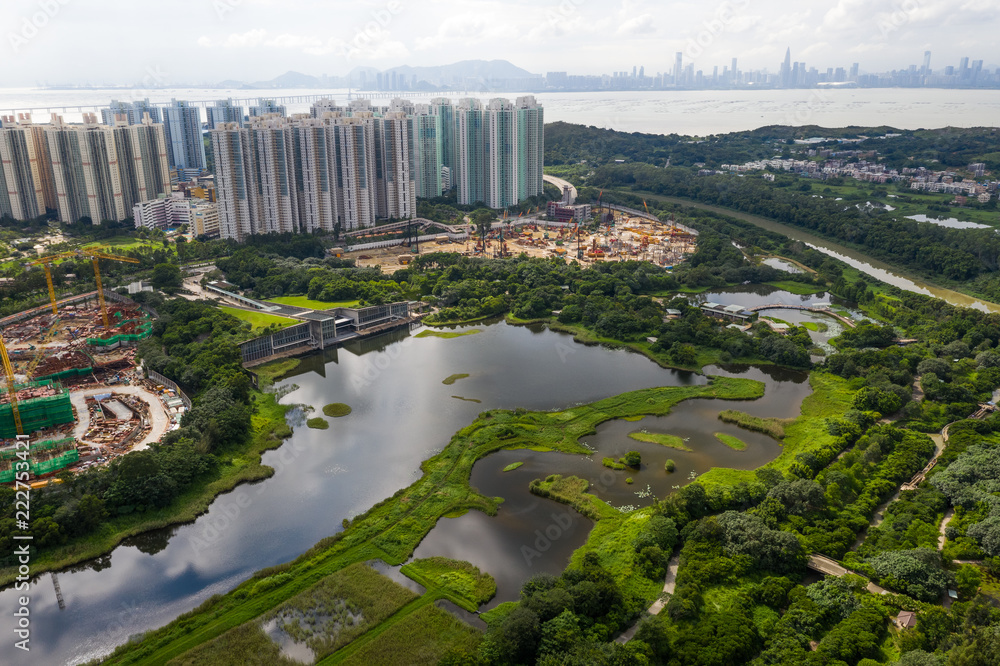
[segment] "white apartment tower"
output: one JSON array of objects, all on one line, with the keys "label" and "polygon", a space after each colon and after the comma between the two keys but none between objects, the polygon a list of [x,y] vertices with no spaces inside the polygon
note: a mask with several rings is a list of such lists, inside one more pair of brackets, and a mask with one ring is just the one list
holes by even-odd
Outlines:
[{"label": "white apartment tower", "polygon": [[379,217],[396,220],[416,217],[416,202],[414,174],[414,165],[413,122],[410,115],[402,111],[391,111],[379,120],[381,141],[378,147],[381,154],[382,176],[385,185],[379,188],[380,193],[384,192],[384,201],[380,198]]},{"label": "white apartment tower", "polygon": [[31,128],[15,124],[12,116],[4,116],[0,129],[0,216],[8,216],[18,220],[29,220],[45,214],[45,198],[42,182],[41,172],[46,165],[42,162],[44,156],[39,156]]},{"label": "white apartment tower", "polygon": [[64,123],[61,117],[55,116],[46,131],[50,152],[60,221],[74,223],[87,216],[95,225],[105,220],[121,221],[131,213],[131,209],[126,210],[114,130],[109,126],[98,124],[95,114],[84,114],[84,125],[71,125]]},{"label": "white apartment tower", "polygon": [[462,99],[455,110],[455,140],[456,164],[452,176],[458,189],[458,204],[469,205],[486,201],[486,182],[487,184],[485,121],[482,103],[475,99]]},{"label": "white apartment tower", "polygon": [[443,162],[443,146],[445,131],[442,121],[442,116],[433,113],[429,105],[417,104],[412,119],[412,128],[414,147],[414,179],[416,196],[422,198],[432,198],[441,196],[445,188],[442,175],[448,172]]}]

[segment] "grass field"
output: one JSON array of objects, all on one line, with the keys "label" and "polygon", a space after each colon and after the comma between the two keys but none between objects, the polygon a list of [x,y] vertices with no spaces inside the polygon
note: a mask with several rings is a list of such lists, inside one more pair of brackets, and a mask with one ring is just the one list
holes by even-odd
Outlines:
[{"label": "grass field", "polygon": [[453,385],[459,380],[466,378],[470,376],[468,373],[459,373],[451,375],[442,381],[443,384],[448,385]]},{"label": "grass field", "polygon": [[[458,431],[441,452],[421,463],[422,478],[353,519],[345,530],[324,540],[292,562],[261,571],[228,594],[211,598],[201,607],[158,629],[147,633],[142,640],[121,646],[106,663],[163,663],[255,617],[263,615],[332,573],[356,562],[379,558],[390,564],[402,564],[441,517],[473,509],[495,516],[500,502],[498,498],[485,497],[470,486],[469,479],[475,462],[500,449],[533,448],[584,455],[591,452],[579,443],[581,437],[592,435],[597,425],[616,418],[641,415],[665,415],[680,401],[695,398],[742,400],[762,397],[764,384],[748,379],[713,377],[707,385],[652,388],[631,392],[554,413],[496,409],[482,412],[473,423]],[[625,583],[640,587],[650,602],[662,589],[662,582]],[[361,638],[370,647],[369,634],[389,631],[396,615]],[[362,646],[350,645],[342,652],[361,654]],[[621,514],[613,523],[626,522],[631,514]],[[256,587],[263,579],[274,582],[262,588]],[[621,564],[620,571],[632,570],[633,564]],[[339,651],[329,658],[347,658]],[[625,546],[635,556],[630,540]],[[374,657],[366,663],[384,663]]]},{"label": "grass field", "polygon": [[721,443],[734,450],[740,451],[746,449],[747,446],[745,442],[736,437],[722,433],[715,433],[714,435]]},{"label": "grass field", "polygon": [[507,472],[512,471],[520,467],[525,463],[519,461],[518,462],[514,462],[504,467],[502,471]]},{"label": "grass field", "polygon": [[432,605],[426,605],[403,617],[357,651],[339,660],[336,652],[330,659],[319,662],[324,665],[341,663],[353,666],[417,666],[437,664],[445,654],[452,650],[473,654],[481,641],[481,633],[448,613]]},{"label": "grass field", "polygon": [[766,283],[776,288],[798,295],[808,295],[826,292],[828,288],[804,284],[799,282],[789,281],[775,281]]},{"label": "grass field", "polygon": [[496,593],[496,583],[488,573],[482,572],[470,563],[442,557],[434,557],[413,561],[401,567],[400,571],[409,578],[424,586],[427,590],[451,601],[460,607],[474,613],[480,606],[493,598]]},{"label": "grass field", "polygon": [[685,451],[692,451],[685,443],[683,439],[678,436],[660,433],[653,433],[642,431],[638,432],[629,433],[628,437],[634,440],[644,442],[657,444],[668,447]]},{"label": "grass field", "polygon": [[764,418],[750,415],[737,410],[724,410],[717,416],[721,421],[734,424],[744,429],[763,433],[779,440],[784,438],[785,433],[783,420],[772,418]]},{"label": "grass field", "polygon": [[308,428],[324,430],[329,428],[330,426],[329,422],[325,419],[321,417],[315,417],[307,420],[307,424]]},{"label": "grass field", "polygon": [[472,335],[478,334],[482,332],[482,329],[468,329],[470,330],[458,331],[448,331],[426,330],[414,336],[417,338],[427,338],[432,337],[445,339],[449,339]]},{"label": "grass field", "polygon": [[339,307],[350,308],[356,308],[361,302],[356,300],[350,301],[326,302],[322,301],[312,300],[305,296],[284,296],[265,299],[269,302],[297,307],[307,308],[315,310],[327,310]]},{"label": "grass field", "polygon": [[281,329],[299,323],[297,320],[292,319],[260,312],[254,312],[233,307],[220,306],[221,310],[245,322],[250,323],[253,331],[266,328],[273,324],[277,324]]},{"label": "grass field", "polygon": [[210,642],[200,646],[181,656],[166,663],[170,666],[301,666],[301,662],[284,657],[276,643],[272,641],[256,622],[249,622],[232,629]]}]

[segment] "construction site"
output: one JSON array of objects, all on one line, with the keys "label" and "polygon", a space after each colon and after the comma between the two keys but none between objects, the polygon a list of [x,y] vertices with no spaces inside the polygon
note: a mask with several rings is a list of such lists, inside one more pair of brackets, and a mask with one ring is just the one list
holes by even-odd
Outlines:
[{"label": "construction site", "polygon": [[535,216],[503,219],[475,233],[466,224],[463,234],[446,234],[410,239],[393,246],[347,253],[361,266],[381,266],[383,271],[391,273],[409,264],[415,256],[436,252],[455,252],[467,256],[498,258],[516,256],[523,253],[531,257],[561,257],[584,264],[606,261],[648,261],[667,268],[673,267],[695,251],[697,236],[695,231],[677,222],[673,217],[666,221],[661,221],[651,214],[616,206],[598,206],[592,215],[588,204],[586,218],[576,221],[555,221]]},{"label": "construction site", "polygon": [[152,333],[153,314],[124,296],[101,290],[58,301],[50,289],[50,305],[0,319],[0,346],[5,380],[0,391],[0,484],[15,481],[15,471],[25,471],[14,446],[19,434],[29,438],[28,470],[35,483],[47,483],[46,477],[67,469],[77,470],[105,463],[131,450],[147,447],[176,425],[186,407],[176,386],[167,386],[145,378],[135,361],[136,345]]}]

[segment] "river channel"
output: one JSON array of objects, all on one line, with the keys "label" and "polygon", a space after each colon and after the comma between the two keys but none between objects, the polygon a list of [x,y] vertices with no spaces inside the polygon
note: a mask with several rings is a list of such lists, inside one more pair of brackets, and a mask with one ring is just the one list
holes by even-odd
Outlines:
[{"label": "river channel", "polygon": [[1000,305],[928,283],[918,278],[903,275],[899,269],[865,255],[850,248],[812,234],[797,227],[780,223],[769,219],[718,206],[704,204],[687,199],[642,193],[649,198],[715,212],[733,217],[802,242],[857,269],[866,274],[907,291],[936,297],[956,306],[974,308],[984,312],[1000,313]]},{"label": "river channel", "polygon": [[[72,664],[102,656],[131,637],[165,624],[215,594],[228,591],[261,568],[289,561],[324,537],[340,531],[342,522],[418,479],[420,462],[437,452],[481,411],[493,408],[559,409],[640,388],[703,384],[705,376],[664,369],[637,353],[575,343],[570,336],[540,328],[499,324],[474,326],[481,333],[452,339],[416,338],[404,330],[304,359],[299,368],[279,384],[290,392],[281,401],[320,408],[329,402],[345,402],[354,409],[349,416],[333,420],[326,431],[305,428],[303,410],[293,413],[294,435],[278,449],[265,454],[264,463],[275,468],[275,476],[220,496],[196,522],[149,533],[123,543],[106,557],[57,573],[66,608],[58,608],[52,575],[44,573],[31,584],[32,653],[4,650],[4,664]],[[506,498],[495,519],[476,512],[441,521],[419,547],[416,556],[448,555],[472,561],[496,577],[499,590],[495,603],[516,597],[522,581],[537,571],[561,572],[571,552],[585,541],[592,523],[571,512],[573,522],[541,556],[526,562],[520,549],[567,507],[528,494],[530,480],[553,473],[574,474],[593,480],[597,494],[615,506],[644,506],[713,466],[756,467],[777,455],[778,444],[761,435],[740,431],[715,419],[718,412],[732,406],[765,416],[793,416],[810,389],[804,373],[748,368],[710,369],[706,372],[754,378],[766,382],[766,396],[753,403],[697,400],[680,403],[668,417],[605,423],[587,441],[596,451],[591,457],[524,451],[504,452],[484,458],[474,467],[472,483],[485,493]],[[640,450],[645,463],[628,486],[623,472],[608,471],[599,463],[603,455],[618,456],[631,449]],[[626,436],[639,428],[687,437],[690,453],[634,441]],[[742,451],[729,450],[714,438],[716,431],[737,435],[749,445]],[[9,588],[0,593],[0,613],[10,617],[19,594]],[[668,456],[677,462],[677,471],[667,476],[662,465]],[[470,376],[447,386],[442,380],[459,372]],[[526,463],[515,472],[500,472],[512,460]],[[782,291],[768,298],[801,298]],[[636,496],[649,486],[652,496]]]}]

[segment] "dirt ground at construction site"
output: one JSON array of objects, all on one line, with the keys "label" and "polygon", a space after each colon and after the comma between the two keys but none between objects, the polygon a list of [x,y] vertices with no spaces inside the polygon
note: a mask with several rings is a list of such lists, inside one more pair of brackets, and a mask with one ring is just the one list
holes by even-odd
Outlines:
[{"label": "dirt ground at construction site", "polygon": [[[501,256],[560,257],[586,265],[602,261],[618,261],[635,260],[648,261],[670,268],[695,251],[696,235],[680,224],[654,222],[636,217],[617,216],[613,222],[600,226],[597,233],[571,227],[547,227],[544,223],[503,230],[503,244],[506,250],[501,252],[500,232],[496,230],[491,233],[484,250],[481,239],[473,238],[458,242],[430,236],[419,243],[419,255],[441,252],[451,252],[469,256],[496,258]],[[407,266],[417,254],[414,249],[403,245],[385,248],[346,253],[344,258],[353,259],[359,267],[380,267],[384,273],[391,274]]]},{"label": "dirt ground at construction site", "polygon": [[[33,404],[68,393],[65,415],[44,422],[46,426],[32,434],[34,440],[68,441],[79,457],[64,468],[76,470],[106,463],[125,452],[146,448],[177,425],[186,407],[175,389],[162,386],[144,377],[136,362],[136,343],[151,332],[152,318],[133,303],[108,302],[106,309],[110,327],[106,329],[97,298],[79,303],[61,304],[55,316],[48,307],[28,319],[6,323],[2,331],[14,375],[18,405],[29,414]],[[5,382],[0,405],[10,407]]]}]

